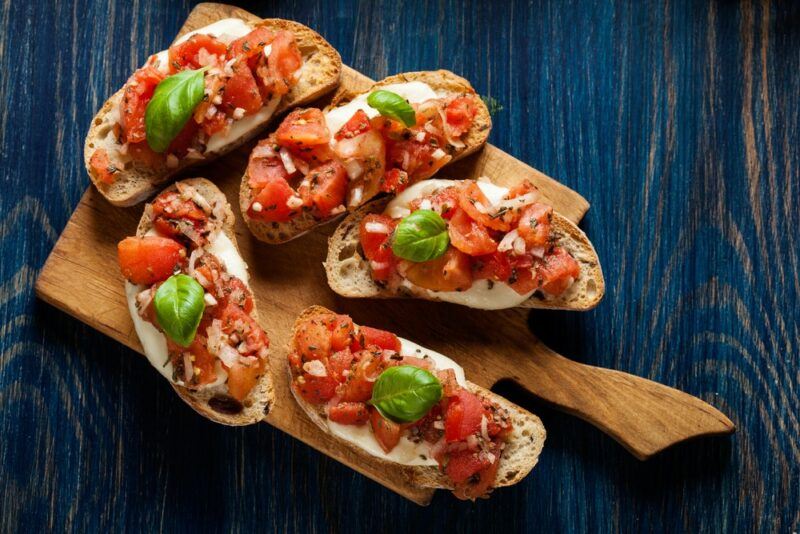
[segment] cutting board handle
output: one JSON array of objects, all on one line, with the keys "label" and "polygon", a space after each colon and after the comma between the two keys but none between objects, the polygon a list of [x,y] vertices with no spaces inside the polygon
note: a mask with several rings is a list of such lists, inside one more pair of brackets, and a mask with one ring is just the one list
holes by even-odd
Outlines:
[{"label": "cutting board handle", "polygon": [[644,460],[672,445],[696,437],[730,434],[735,431],[735,427],[728,417],[701,399],[662,384],[623,372],[578,363],[561,356],[537,340],[531,357],[517,361],[514,367],[505,371],[508,376],[498,377],[514,380],[534,395],[569,413],[589,422],[611,436],[638,458]]}]

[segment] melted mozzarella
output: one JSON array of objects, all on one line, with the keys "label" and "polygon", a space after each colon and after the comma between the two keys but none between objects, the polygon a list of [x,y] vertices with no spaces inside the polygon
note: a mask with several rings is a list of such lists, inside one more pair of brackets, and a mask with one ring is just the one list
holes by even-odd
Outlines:
[{"label": "melted mozzarella", "polygon": [[281,99],[281,96],[274,96],[267,104],[254,114],[246,116],[238,120],[236,120],[225,129],[212,135],[208,140],[206,146],[206,154],[222,150],[228,144],[247,135],[257,128],[272,116]]},{"label": "melted mozzarella", "polygon": [[[419,444],[409,440],[407,434],[403,435],[395,448],[389,453],[384,452],[374,435],[369,423],[361,425],[342,425],[329,420],[327,423],[331,433],[344,440],[354,444],[374,456],[393,462],[406,465],[438,465],[435,459],[430,456],[430,445],[422,439]],[[463,369],[451,359],[439,353],[427,349],[405,339],[401,338],[401,355],[432,359],[437,370],[450,369],[454,370],[457,382],[462,386],[466,386]]]},{"label": "melted mozzarella", "polygon": [[[416,286],[407,280],[403,280],[403,284],[416,292],[425,294],[432,299],[458,304],[474,308],[492,310],[516,307],[525,301],[533,294],[535,290],[522,294],[517,293],[512,287],[505,283],[486,280],[476,280],[469,289],[462,291],[443,292],[430,290]],[[417,198],[429,195],[438,189],[445,188],[456,184],[453,180],[432,179],[417,183],[396,196],[387,206],[384,213],[393,218],[401,218],[406,216],[410,213],[409,204]],[[486,182],[478,181],[478,185],[491,204],[495,204],[501,201],[508,192],[507,188]]]},{"label": "melted mozzarella", "polygon": [[[333,109],[325,114],[326,122],[331,135],[335,135],[348,120],[360,109],[364,111],[371,118],[378,116],[380,112],[368,105],[367,100],[369,93],[365,93],[358,96],[345,105]],[[427,100],[438,98],[437,94],[433,90],[430,86],[422,82],[416,81],[397,84],[392,84],[380,87],[379,89],[393,92],[403,97],[410,103],[421,103]]]},{"label": "melted mozzarella", "polygon": [[[135,330],[144,350],[146,356],[152,365],[166,378],[172,382],[173,372],[173,366],[169,359],[166,337],[151,323],[143,319],[138,313],[136,306],[136,296],[148,287],[143,285],[136,285],[126,281],[125,289],[128,306],[134,325]],[[239,278],[249,287],[249,279],[246,265],[233,244],[224,232],[220,232],[207,248],[208,252],[214,254],[222,263],[230,274]],[[217,369],[217,381],[203,387],[213,387],[223,383],[227,377],[223,369],[218,364]],[[152,228],[146,235],[158,235]],[[175,384],[183,385],[183,381],[179,380]]]}]

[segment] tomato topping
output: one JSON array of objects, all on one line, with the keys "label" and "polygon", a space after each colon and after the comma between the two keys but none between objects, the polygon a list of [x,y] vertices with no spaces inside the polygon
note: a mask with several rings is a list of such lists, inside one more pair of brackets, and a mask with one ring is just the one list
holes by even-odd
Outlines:
[{"label": "tomato topping", "polygon": [[336,393],[337,382],[331,376],[318,377],[305,373],[293,382],[293,386],[298,393],[307,401],[314,404],[320,404],[329,401]]},{"label": "tomato topping", "polygon": [[354,359],[353,355],[349,348],[347,348],[334,352],[328,359],[327,372],[338,382],[343,382],[346,377],[344,371],[349,370]]},{"label": "tomato topping", "polygon": [[401,343],[398,337],[394,334],[390,332],[366,326],[361,326],[356,340],[360,348],[365,348],[371,346],[376,346],[382,349],[396,352],[400,352],[401,348]]},{"label": "tomato topping", "polygon": [[376,439],[383,450],[387,453],[391,452],[398,443],[401,437],[402,426],[383,417],[376,408],[371,408],[371,412],[369,418],[372,430]]},{"label": "tomato topping", "polygon": [[580,267],[577,261],[564,249],[560,247],[554,247],[551,253],[546,255],[543,261],[538,264],[536,270],[536,277],[538,284],[543,290],[552,295],[559,295],[565,291],[580,274]]},{"label": "tomato topping", "polygon": [[417,263],[406,262],[405,277],[416,285],[434,291],[463,291],[472,286],[472,277],[470,257],[456,248],[450,247],[443,256],[433,260]]},{"label": "tomato topping", "polygon": [[452,245],[461,251],[472,256],[477,256],[495,253],[497,248],[497,244],[492,238],[483,226],[477,223],[462,209],[457,209],[450,220],[448,227],[448,232],[450,239]]},{"label": "tomato topping", "polygon": [[271,96],[281,96],[287,93],[294,82],[293,78],[294,74],[302,65],[302,57],[293,35],[289,32],[280,30],[271,44],[271,50],[268,60],[268,73],[265,73],[262,66],[257,70],[262,80],[265,93]]},{"label": "tomato topping", "polygon": [[432,176],[442,167],[453,158],[438,147],[433,145],[429,142],[419,142],[414,139],[395,141],[391,140],[387,141],[386,168],[397,167],[407,172],[411,184]]},{"label": "tomato topping", "polygon": [[170,191],[160,195],[152,202],[152,219],[154,228],[161,234],[173,237],[185,238],[183,231],[190,226],[201,237],[205,232],[208,218],[204,211],[191,200],[184,200],[178,192]]},{"label": "tomato topping", "polygon": [[172,239],[159,236],[147,236],[143,237],[127,237],[118,244],[118,260],[123,276],[134,284],[151,285],[169,278],[174,272],[176,267],[186,259],[186,252],[184,246]]},{"label": "tomato topping", "polygon": [[290,176],[281,160],[277,155],[269,157],[260,156],[256,156],[260,147],[273,145],[272,138],[267,138],[259,143],[250,158],[247,169],[248,179],[248,185],[254,189],[261,189],[268,183],[274,181],[286,181]]},{"label": "tomato topping", "polygon": [[539,287],[538,281],[534,279],[532,268],[533,263],[531,257],[527,255],[519,256],[514,255],[509,257],[509,261],[511,266],[511,274],[507,282],[517,293],[522,294],[528,293]]},{"label": "tomato topping", "polygon": [[227,49],[227,53],[226,58],[229,60],[238,57],[246,59],[251,69],[256,67],[256,61],[249,60],[257,60],[263,49],[275,39],[275,33],[263,26],[256,28],[246,35],[230,43]]},{"label": "tomato topping", "polygon": [[337,390],[343,401],[367,402],[371,397],[375,379],[383,370],[392,365],[387,365],[380,355],[377,356],[368,350],[363,350],[356,353],[355,358],[358,362],[354,369],[352,369],[346,380]]},{"label": "tomato topping", "polygon": [[295,349],[301,356],[304,361],[324,359],[329,353],[331,349],[331,335],[328,324],[335,321],[335,316],[331,315],[309,319],[300,324],[296,329],[294,337],[294,345]]},{"label": "tomato topping", "polygon": [[445,438],[447,442],[451,442],[463,440],[470,435],[480,432],[481,420],[484,415],[484,409],[480,398],[476,395],[463,389],[457,391],[457,396],[450,398],[445,414]]},{"label": "tomato topping", "polygon": [[[227,48],[225,44],[209,35],[205,34],[195,34],[185,41],[182,42],[169,48],[168,54],[170,67],[171,71],[178,71],[186,69],[197,69],[204,66],[216,63],[221,59],[225,57]],[[211,55],[218,56],[212,60]]]},{"label": "tomato topping", "polygon": [[494,456],[494,461],[487,465],[490,460],[488,456],[484,456],[480,462],[483,467],[479,470],[475,470],[474,460],[468,463],[463,460],[457,460],[453,463],[448,463],[449,470],[448,473],[452,473],[459,478],[463,477],[469,470],[473,470],[473,474],[463,479],[462,484],[457,484],[453,492],[456,497],[463,500],[473,500],[487,494],[494,486],[498,471],[502,452],[498,447],[492,447],[492,453]]},{"label": "tomato topping", "polygon": [[329,420],[339,424],[350,425],[360,425],[366,423],[370,418],[370,414],[367,405],[362,402],[343,402],[329,408],[328,413]]},{"label": "tomato topping", "polygon": [[351,346],[355,338],[355,330],[352,319],[346,315],[338,315],[332,325],[331,336],[331,349],[334,351],[339,351]]},{"label": "tomato topping", "polygon": [[476,257],[473,266],[473,275],[475,279],[486,279],[505,282],[512,275],[512,269],[507,254],[503,252],[496,252],[489,255]]},{"label": "tomato topping", "polygon": [[290,207],[287,203],[295,193],[285,180],[270,180],[264,184],[263,188],[256,194],[253,202],[248,209],[248,215],[252,218],[268,222],[286,222],[298,211],[294,208]]},{"label": "tomato topping", "polygon": [[512,228],[509,219],[505,216],[494,217],[487,212],[491,205],[488,199],[480,188],[476,182],[471,181],[460,191],[459,202],[460,207],[475,221],[488,228],[505,232],[507,232]]},{"label": "tomato topping", "polygon": [[340,129],[334,136],[337,141],[344,139],[349,139],[365,133],[371,129],[370,120],[368,116],[364,110],[358,109],[354,114]]},{"label": "tomato topping", "polygon": [[244,400],[257,383],[261,373],[261,361],[248,365],[238,362],[233,363],[230,367],[226,366],[228,375],[227,385],[229,394],[234,398],[240,401]]},{"label": "tomato topping", "polygon": [[220,316],[223,332],[228,335],[236,334],[244,345],[244,352],[238,351],[243,355],[248,355],[259,352],[261,349],[269,346],[269,341],[264,332],[254,318],[248,314],[240,307],[233,303],[228,303],[221,312]]},{"label": "tomato topping", "polygon": [[346,171],[342,164],[334,159],[311,170],[304,181],[309,184],[301,184],[298,193],[304,204],[315,207],[318,215],[323,218],[329,217],[334,209],[342,205],[347,191],[348,180]]},{"label": "tomato topping", "polygon": [[451,132],[454,137],[459,137],[465,133],[470,127],[477,112],[477,108],[473,97],[464,96],[455,98],[445,109],[446,122]]},{"label": "tomato topping", "polygon": [[398,194],[407,188],[410,182],[409,181],[408,173],[400,169],[395,168],[387,171],[381,179],[379,187],[382,192],[386,192]]},{"label": "tomato topping", "polygon": [[[193,357],[192,364],[193,375],[189,383],[194,386],[198,386],[208,384],[214,382],[217,377],[216,372],[215,357],[209,352],[207,344],[207,338],[197,334],[188,348],[179,347],[174,345],[171,340],[168,340],[168,345],[169,353],[173,355],[173,363],[180,367],[184,364],[182,360],[181,354],[186,351],[191,353]],[[177,372],[177,378],[185,381],[185,377],[183,372]]]},{"label": "tomato topping", "polygon": [[246,116],[257,112],[263,107],[263,102],[255,79],[249,68],[245,65],[236,64],[233,68],[233,74],[227,81],[222,97],[222,106],[229,115],[233,115],[235,110],[239,108],[243,109]]},{"label": "tomato topping", "polygon": [[135,72],[129,79],[124,89],[121,105],[121,115],[120,124],[125,143],[138,143],[146,140],[145,119],[145,113],[147,105],[152,97],[156,87],[164,77],[156,68],[148,64]]},{"label": "tomato topping", "polygon": [[523,212],[519,222],[518,231],[519,235],[525,240],[526,244],[532,247],[543,247],[549,244],[551,221],[553,210],[550,206],[540,203],[534,203],[526,208]]},{"label": "tomato topping", "polygon": [[388,280],[393,270],[395,259],[391,247],[391,235],[396,223],[389,216],[374,214],[367,214],[362,221],[360,227],[360,242],[365,255],[370,262],[373,280],[384,281]]},{"label": "tomato topping", "polygon": [[200,125],[195,122],[196,121],[189,119],[182,129],[170,144],[166,152],[181,157],[185,155],[191,147]]},{"label": "tomato topping", "polygon": [[283,121],[276,131],[276,140],[279,145],[297,149],[326,144],[330,141],[331,136],[321,110],[314,108],[298,109],[291,112]]},{"label": "tomato topping", "polygon": [[[453,217],[459,205],[459,189],[455,186],[451,186],[438,191],[428,198],[431,203],[431,209],[437,212],[445,219],[449,219]],[[424,198],[419,198],[412,201],[409,206],[412,212],[418,210]]]},{"label": "tomato topping", "polygon": [[110,162],[106,149],[97,149],[91,156],[89,164],[95,178],[106,184],[112,184],[115,179],[115,175],[118,171],[117,167]]}]

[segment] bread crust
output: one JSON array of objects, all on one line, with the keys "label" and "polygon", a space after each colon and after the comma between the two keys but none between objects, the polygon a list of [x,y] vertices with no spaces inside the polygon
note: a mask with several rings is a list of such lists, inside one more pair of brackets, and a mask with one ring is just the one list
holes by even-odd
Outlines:
[{"label": "bread crust", "polygon": [[[264,371],[257,384],[242,404],[245,405],[240,413],[226,413],[220,409],[225,406],[218,392],[206,390],[194,390],[170,382],[176,393],[198,413],[215,422],[231,426],[248,425],[262,421],[269,412],[274,402],[274,389],[269,362],[267,357]],[[164,192],[177,190],[178,183],[194,187],[211,205],[215,202],[223,202],[225,215],[222,224],[222,230],[239,253],[234,227],[235,219],[231,207],[223,193],[211,182],[204,178],[192,178],[183,180],[166,188]],[[136,236],[143,237],[152,227],[152,221],[149,215],[150,210],[146,208],[137,228]],[[252,315],[258,323],[258,312],[254,301]]]},{"label": "bread crust", "polygon": [[[471,382],[467,382],[467,389],[473,393],[490,400],[508,411],[511,417],[513,426],[511,437],[504,450],[494,487],[510,486],[522,480],[538,462],[546,437],[546,431],[541,421],[537,416],[501,397]],[[360,457],[367,458],[385,468],[402,472],[410,483],[422,487],[437,489],[454,489],[452,482],[440,470],[438,466],[410,466],[396,463],[374,456],[352,443],[342,440],[338,440]],[[313,422],[325,432],[330,434],[324,412],[306,401],[290,387],[297,402]],[[294,333],[302,321],[318,315],[335,313],[321,306],[311,306],[302,312],[295,322],[292,338],[288,341],[287,354],[291,352]],[[294,377],[291,366],[287,364],[288,376],[290,382]]]},{"label": "bread crust", "polygon": [[91,181],[104,197],[113,205],[123,207],[138,204],[151,196],[171,178],[180,172],[199,164],[206,163],[234,150],[260,134],[273,118],[293,107],[308,103],[331,91],[338,86],[341,70],[341,59],[337,51],[316,32],[297,22],[281,19],[264,19],[242,16],[236,16],[252,26],[263,26],[275,31],[288,30],[295,35],[304,63],[300,79],[280,101],[272,115],[247,134],[227,144],[220,151],[206,152],[203,159],[194,161],[183,158],[176,168],[169,169],[163,161],[155,168],[132,160],[116,173],[114,183],[107,184],[96,179],[90,168],[90,158],[97,148],[118,148],[113,133],[116,111],[120,106],[124,87],[112,95],[104,104],[92,120],[84,145],[84,163]]},{"label": "bread crust", "polygon": [[[314,228],[338,219],[334,217],[324,221],[318,221],[308,212],[302,212],[288,222],[265,222],[250,218],[247,212],[252,202],[253,194],[248,182],[249,176],[245,170],[240,189],[240,207],[244,220],[255,237],[261,241],[271,244],[280,244],[301,236]],[[391,76],[373,84],[364,94],[387,85],[417,81],[426,83],[436,92],[451,96],[475,92],[468,80],[446,70],[403,73]],[[464,138],[465,148],[455,153],[450,163],[457,161],[477,151],[485,145],[491,129],[491,116],[483,101],[479,101],[475,118],[471,127],[466,133]],[[347,103],[360,94],[340,88],[325,111]],[[365,197],[362,201],[366,202],[372,197]]]},{"label": "bread crust", "polygon": [[[399,298],[406,297],[433,300],[426,291],[405,288],[403,293],[394,292],[375,283],[372,279],[369,268],[369,262],[362,254],[359,235],[360,221],[369,213],[382,213],[390,199],[382,198],[369,203],[350,214],[343,220],[329,239],[328,255],[324,264],[329,285],[333,291],[342,296],[353,298]],[[566,218],[554,211],[552,221],[552,232],[557,238],[556,244],[570,252],[577,261],[581,270],[581,276],[559,297],[540,296],[536,293],[516,307],[525,308],[552,309],[579,311],[587,311],[597,306],[605,293],[605,283],[599,259],[593,246],[583,231]]]}]

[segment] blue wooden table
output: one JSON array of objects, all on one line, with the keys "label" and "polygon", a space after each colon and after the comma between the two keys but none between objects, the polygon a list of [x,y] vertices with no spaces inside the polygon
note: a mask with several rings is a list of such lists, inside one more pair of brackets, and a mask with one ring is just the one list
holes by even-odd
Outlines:
[{"label": "blue wooden table", "polygon": [[82,163],[82,140],[94,111],[151,52],[166,47],[192,7],[189,2],[5,1],[0,9],[0,531],[332,531],[667,531],[797,531],[800,526],[800,201],[800,3],[708,1],[630,2],[437,2],[242,3],[242,7],[260,15],[295,19],[317,29],[339,50],[346,63],[376,79],[395,72],[445,67],[463,75],[500,106],[490,141],[582,193],[593,204],[583,224],[603,262],[609,292],[600,307],[587,314],[535,312],[531,328],[551,347],[582,362],[634,372],[696,394],[726,412],[739,428],[735,436],[687,443],[642,464],[597,430],[505,386],[500,391],[541,415],[549,435],[540,464],[520,486],[496,492],[490,501],[464,504],[441,492],[427,509],[418,507],[265,424],[239,430],[217,426],[191,413],[141,357],[33,298],[33,280],[88,183]]}]

